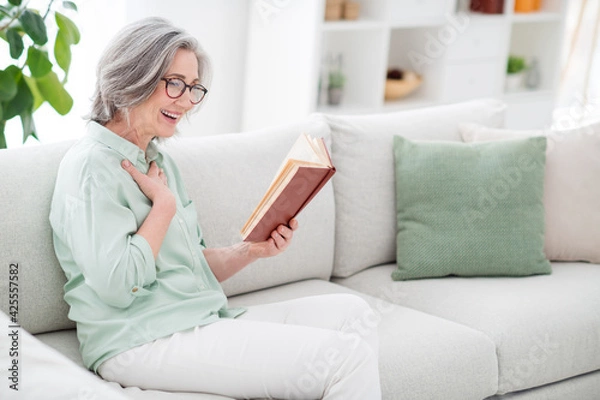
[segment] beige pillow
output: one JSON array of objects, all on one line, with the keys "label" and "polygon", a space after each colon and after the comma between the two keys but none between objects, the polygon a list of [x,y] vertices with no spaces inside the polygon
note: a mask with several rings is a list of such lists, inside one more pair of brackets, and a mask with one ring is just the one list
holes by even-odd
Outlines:
[{"label": "beige pillow", "polygon": [[476,124],[469,123],[460,125],[461,136],[465,142],[476,142],[518,138],[519,137],[544,135],[548,139],[545,177],[544,200],[546,228],[545,233],[545,252],[548,259],[556,261],[586,261],[600,264],[600,122],[579,128],[566,130],[533,130],[523,131],[489,128]]}]

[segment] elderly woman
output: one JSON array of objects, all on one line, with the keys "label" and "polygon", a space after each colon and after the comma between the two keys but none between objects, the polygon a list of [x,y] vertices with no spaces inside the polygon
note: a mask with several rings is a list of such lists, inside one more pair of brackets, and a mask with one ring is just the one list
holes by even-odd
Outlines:
[{"label": "elderly woman", "polygon": [[172,159],[155,144],[155,140],[174,136],[178,122],[206,98],[209,69],[207,58],[193,37],[162,19],[150,18],[129,25],[120,32],[102,56],[97,69],[97,83],[87,134],[67,152],[59,168],[50,215],[55,251],[68,280],[64,288],[71,319],[75,320],[84,364],[107,380],[145,389],[215,393],[238,398],[272,397],[277,398],[380,399],[378,367],[377,332],[362,323],[373,312],[363,300],[351,295],[316,296],[242,309],[229,307],[219,282],[227,279],[258,258],[276,256],[289,246],[298,221],[277,227],[265,242],[243,243],[226,248],[206,248],[193,203],[187,195],[180,173]]}]

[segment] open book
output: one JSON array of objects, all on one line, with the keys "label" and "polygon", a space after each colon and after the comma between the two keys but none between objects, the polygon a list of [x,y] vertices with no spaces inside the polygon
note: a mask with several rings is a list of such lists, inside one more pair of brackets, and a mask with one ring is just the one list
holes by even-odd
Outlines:
[{"label": "open book", "polygon": [[270,186],[242,229],[241,233],[244,241],[263,241],[268,239],[272,231],[280,224],[286,224],[302,210],[314,197],[335,173],[335,169],[331,162],[329,154],[322,138],[314,138],[302,133],[284,160]]}]

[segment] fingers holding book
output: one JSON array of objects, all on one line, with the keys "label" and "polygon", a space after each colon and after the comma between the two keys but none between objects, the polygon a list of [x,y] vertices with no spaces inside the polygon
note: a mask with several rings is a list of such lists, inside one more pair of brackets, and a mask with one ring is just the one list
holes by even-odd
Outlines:
[{"label": "fingers holding book", "polygon": [[298,227],[298,221],[294,218],[289,221],[288,225],[280,224],[277,228],[273,230],[267,240],[258,242],[250,242],[251,252],[256,258],[272,257],[281,253],[290,245],[295,231]]},{"label": "fingers holding book", "polygon": [[277,249],[283,251],[290,244],[293,237],[293,232],[298,228],[298,223],[296,219],[292,219],[287,226],[282,224],[277,227],[271,234],[271,238],[272,238]]}]

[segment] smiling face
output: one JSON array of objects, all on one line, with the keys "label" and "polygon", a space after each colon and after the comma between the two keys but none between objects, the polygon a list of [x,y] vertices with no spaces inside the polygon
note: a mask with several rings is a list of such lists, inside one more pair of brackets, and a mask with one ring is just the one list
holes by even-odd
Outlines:
[{"label": "smiling face", "polygon": [[[143,103],[131,109],[129,116],[129,132],[123,136],[145,150],[149,142],[155,137],[167,138],[174,135],[177,124],[185,114],[194,107],[190,100],[190,93],[187,88],[181,97],[175,99],[168,96],[165,88],[166,82],[161,80],[151,96]],[[198,70],[198,62],[194,53],[184,49],[178,49],[172,63],[163,78],[179,78],[189,85],[199,83]]]}]

